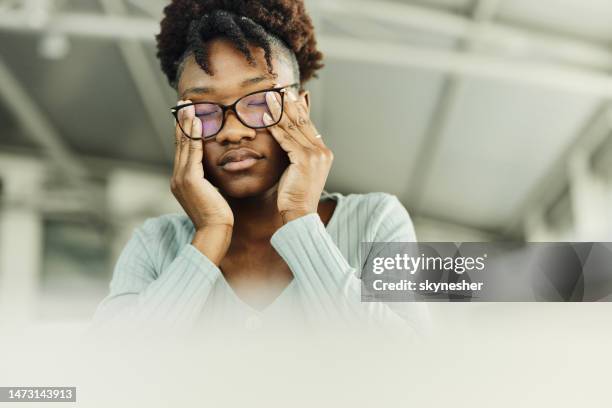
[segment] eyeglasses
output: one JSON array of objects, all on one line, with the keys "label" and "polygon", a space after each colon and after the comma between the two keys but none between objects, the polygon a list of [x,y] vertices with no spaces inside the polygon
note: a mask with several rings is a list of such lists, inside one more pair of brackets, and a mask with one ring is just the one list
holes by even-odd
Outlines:
[{"label": "eyeglasses", "polygon": [[[222,129],[226,120],[226,112],[229,110],[234,112],[241,123],[245,126],[252,129],[258,129],[267,128],[276,125],[281,121],[284,110],[284,96],[287,89],[292,88],[296,88],[300,85],[296,83],[284,87],[276,88],[254,92],[244,96],[239,99],[231,105],[225,105],[209,102],[198,102],[179,105],[170,109],[183,133],[187,137],[194,140],[201,139],[207,140],[215,137]],[[179,111],[190,106],[194,106],[195,112],[195,117],[201,121],[202,125],[202,133],[201,137],[193,137],[188,134],[182,126],[179,119]],[[266,96],[267,92],[273,92],[280,96],[281,110],[279,114],[274,115],[270,110],[267,103]],[[272,118],[273,123],[266,125],[263,118],[266,113]]]}]

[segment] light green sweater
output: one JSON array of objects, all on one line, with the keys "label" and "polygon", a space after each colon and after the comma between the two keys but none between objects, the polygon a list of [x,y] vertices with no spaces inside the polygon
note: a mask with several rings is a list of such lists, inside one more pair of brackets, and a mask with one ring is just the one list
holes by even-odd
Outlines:
[{"label": "light green sweater", "polygon": [[375,326],[390,326],[417,332],[427,327],[428,321],[425,305],[416,303],[395,303],[361,302],[361,242],[416,241],[411,220],[406,210],[395,196],[384,193],[352,194],[328,193],[324,191],[321,200],[332,199],[338,201],[333,215],[326,227],[317,214],[309,214],[285,224],[272,235],[271,244],[293,272],[294,279],[274,302],[262,311],[256,310],[238,298],[225,279],[220,269],[190,243],[195,232],[191,221],[185,214],[169,214],[149,219],[140,227],[136,228],[116,263],[109,294],[98,307],[94,321],[98,325],[117,320],[159,322],[190,327],[202,331],[224,329],[252,330],[270,328],[282,328],[289,324],[308,327],[320,325]]}]

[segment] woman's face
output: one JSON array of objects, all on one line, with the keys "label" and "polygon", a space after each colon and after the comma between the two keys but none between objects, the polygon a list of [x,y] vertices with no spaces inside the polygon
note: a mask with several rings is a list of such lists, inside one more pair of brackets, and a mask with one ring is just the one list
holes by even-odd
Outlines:
[{"label": "woman's face", "polygon": [[[239,121],[234,112],[227,112],[224,126],[215,138],[204,141],[204,155],[203,162],[205,177],[226,196],[240,198],[256,196],[273,191],[289,162],[287,155],[266,128],[255,130],[245,126]],[[238,99],[252,92],[289,85],[297,82],[290,65],[281,58],[273,58],[273,70],[277,74],[276,78],[269,74],[263,49],[255,47],[249,47],[257,65],[249,65],[247,58],[230,43],[224,40],[214,40],[209,47],[209,56],[210,66],[214,76],[209,75],[198,65],[193,56],[188,57],[178,84],[179,99],[195,102],[213,102],[230,106]],[[252,167],[238,171],[222,166],[220,160],[225,152],[243,147],[253,150],[261,156]]]}]

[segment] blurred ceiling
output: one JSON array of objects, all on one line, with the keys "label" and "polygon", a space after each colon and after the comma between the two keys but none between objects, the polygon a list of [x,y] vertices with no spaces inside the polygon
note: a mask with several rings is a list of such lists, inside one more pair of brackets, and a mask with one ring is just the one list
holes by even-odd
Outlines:
[{"label": "blurred ceiling", "polygon": [[[498,233],[514,230],[530,203],[555,196],[564,189],[563,161],[569,151],[585,138],[590,125],[608,110],[606,101],[612,94],[612,49],[612,3],[608,0],[417,0],[413,1],[307,0],[327,61],[319,79],[309,84],[313,94],[313,115],[336,158],[328,186],[330,190],[349,192],[386,191],[397,195],[415,215]],[[0,150],[25,149],[51,155],[61,167],[68,158],[78,164],[81,157],[97,157],[170,169],[172,145],[172,118],[167,110],[176,100],[157,66],[153,41],[164,2],[115,0],[0,1]]]}]

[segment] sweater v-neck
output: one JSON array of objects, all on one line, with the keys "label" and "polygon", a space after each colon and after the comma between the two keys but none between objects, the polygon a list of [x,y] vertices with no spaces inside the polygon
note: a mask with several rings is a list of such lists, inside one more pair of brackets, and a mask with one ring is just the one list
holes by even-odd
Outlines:
[{"label": "sweater v-neck", "polygon": [[[296,280],[294,277],[289,283],[273,301],[262,309],[258,309],[252,306],[239,297],[231,286],[227,281],[224,275],[220,274],[219,279],[223,287],[233,300],[237,304],[251,314],[262,316],[284,305],[290,299],[286,300],[284,299],[287,298],[295,291]],[[330,193],[324,190],[321,195],[321,199],[326,199],[328,198],[336,200],[336,205],[332,214],[325,227],[328,232],[332,231],[336,223],[337,223],[338,213],[344,203],[342,194],[338,193]]]}]

